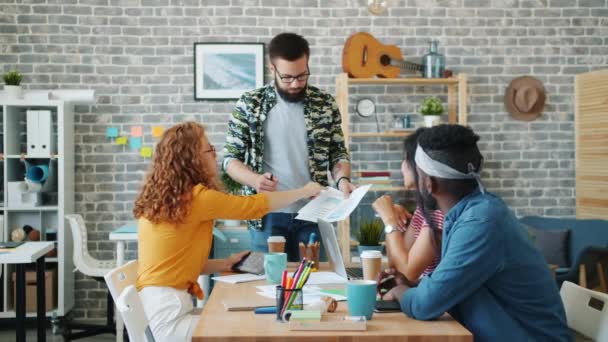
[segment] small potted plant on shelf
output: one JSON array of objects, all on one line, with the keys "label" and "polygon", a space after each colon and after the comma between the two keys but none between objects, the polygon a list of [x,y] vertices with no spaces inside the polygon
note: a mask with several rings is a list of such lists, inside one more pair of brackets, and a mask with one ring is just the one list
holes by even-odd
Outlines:
[{"label": "small potted plant on shelf", "polygon": [[[242,190],[242,185],[237,182],[230,177],[225,171],[222,170],[221,179],[224,184],[226,192],[232,194],[236,194],[234,195],[240,194],[241,188]],[[222,220],[225,226],[233,227],[237,227],[241,225],[241,220]]]},{"label": "small potted plant on shelf", "polygon": [[420,109],[421,114],[423,114],[426,127],[431,127],[439,124],[441,120],[440,119],[444,111],[444,108],[441,102],[438,98],[433,96],[429,96],[424,99],[421,104]]},{"label": "small potted plant on shelf", "polygon": [[359,242],[358,249],[359,255],[366,250],[376,250],[382,252],[384,247],[380,242],[384,229],[383,225],[381,220],[375,219],[368,220],[362,220],[360,224],[359,231],[355,232],[355,236]]},{"label": "small potted plant on shelf", "polygon": [[15,70],[10,71],[3,75],[4,83],[5,83],[4,90],[9,98],[18,99],[22,98],[22,89],[20,84],[22,80],[22,74]]}]

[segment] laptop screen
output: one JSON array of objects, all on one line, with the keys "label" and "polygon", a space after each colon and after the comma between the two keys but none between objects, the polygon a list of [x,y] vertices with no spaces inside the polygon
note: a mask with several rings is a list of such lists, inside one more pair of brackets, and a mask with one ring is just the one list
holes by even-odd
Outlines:
[{"label": "laptop screen", "polygon": [[323,244],[327,253],[327,256],[333,271],[334,272],[345,279],[348,279],[347,273],[341,253],[339,247],[337,239],[335,230],[332,224],[328,222],[319,219],[318,224]]}]

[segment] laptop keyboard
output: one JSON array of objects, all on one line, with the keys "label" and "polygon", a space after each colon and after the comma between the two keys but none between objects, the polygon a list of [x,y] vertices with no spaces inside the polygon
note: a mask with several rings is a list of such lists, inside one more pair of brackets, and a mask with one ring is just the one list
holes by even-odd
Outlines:
[{"label": "laptop keyboard", "polygon": [[358,267],[349,267],[351,268],[346,268],[346,271],[348,278],[352,280],[363,279],[363,273],[362,268]]}]

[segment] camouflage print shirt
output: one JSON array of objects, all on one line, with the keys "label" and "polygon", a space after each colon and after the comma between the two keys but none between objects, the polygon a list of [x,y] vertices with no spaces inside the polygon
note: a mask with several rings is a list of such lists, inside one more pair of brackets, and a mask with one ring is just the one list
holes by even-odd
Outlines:
[{"label": "camouflage print shirt", "polygon": [[[315,87],[308,85],[304,102],[304,113],[308,139],[309,167],[312,181],[317,182],[323,186],[328,186],[328,174],[338,162],[349,162],[348,156],[341,127],[341,116],[334,98],[329,94]],[[278,100],[274,84],[270,83],[264,87],[244,93],[237,102],[230,121],[224,151],[223,169],[225,170],[228,163],[231,159],[238,159],[258,174],[263,174],[264,132],[264,123],[268,114]],[[261,220],[248,221],[249,229],[262,230]],[[246,195],[256,194],[255,189],[245,186],[243,192]]]}]

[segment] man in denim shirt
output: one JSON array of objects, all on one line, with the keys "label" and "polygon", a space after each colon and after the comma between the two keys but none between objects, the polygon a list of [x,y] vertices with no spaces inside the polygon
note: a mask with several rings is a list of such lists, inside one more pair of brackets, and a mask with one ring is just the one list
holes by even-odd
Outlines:
[{"label": "man in denim shirt", "polygon": [[[425,210],[441,209],[445,216],[442,239],[441,262],[431,275],[422,279],[416,288],[408,288],[403,278],[398,279],[400,284],[387,293],[384,299],[395,299],[399,301],[403,312],[416,319],[425,320],[434,319],[447,312],[472,332],[476,341],[570,341],[564,310],[555,281],[542,255],[532,246],[524,229],[502,200],[484,190],[479,175],[483,158],[476,144],[479,138],[471,129],[456,125],[439,125],[420,134],[415,158],[418,170],[418,192],[422,199]],[[384,220],[386,225],[395,225],[395,218],[390,215]]]}]

